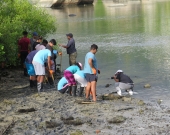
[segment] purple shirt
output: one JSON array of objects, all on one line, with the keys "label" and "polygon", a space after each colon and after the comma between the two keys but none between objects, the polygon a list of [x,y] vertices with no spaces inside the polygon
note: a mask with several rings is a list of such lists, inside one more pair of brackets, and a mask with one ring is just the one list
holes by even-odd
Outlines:
[{"label": "purple shirt", "polygon": [[32,64],[33,59],[35,55],[38,51],[39,50],[33,50],[35,51],[31,51],[27,56],[25,61],[30,64]]}]

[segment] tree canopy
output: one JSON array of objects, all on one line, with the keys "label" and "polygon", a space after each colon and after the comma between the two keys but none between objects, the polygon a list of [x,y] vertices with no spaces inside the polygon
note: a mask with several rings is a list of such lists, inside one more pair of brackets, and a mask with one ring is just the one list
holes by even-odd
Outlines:
[{"label": "tree canopy", "polygon": [[7,56],[8,64],[15,65],[17,60],[18,46],[18,42],[17,44],[18,39],[22,36],[22,31],[27,31],[30,35],[35,31],[40,35],[44,37],[48,34],[56,31],[56,19],[54,18],[45,11],[45,9],[37,7],[33,5],[27,0],[0,0],[0,50],[0,61],[3,61],[5,56],[6,58]]}]

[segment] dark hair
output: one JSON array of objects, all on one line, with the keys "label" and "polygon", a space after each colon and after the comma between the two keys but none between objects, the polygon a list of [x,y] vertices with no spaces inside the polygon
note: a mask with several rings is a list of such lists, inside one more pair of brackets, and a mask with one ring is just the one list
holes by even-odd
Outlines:
[{"label": "dark hair", "polygon": [[55,39],[52,39],[48,42],[50,42],[54,45],[56,45],[56,40]]},{"label": "dark hair", "polygon": [[28,35],[28,32],[27,31],[23,31],[22,35],[23,34],[24,35]]},{"label": "dark hair", "polygon": [[42,40],[44,38],[42,36],[38,36],[37,39],[38,40]]},{"label": "dark hair", "polygon": [[98,47],[96,44],[92,44],[91,46],[91,50],[96,49],[97,51]]},{"label": "dark hair", "polygon": [[42,44],[48,44],[48,41],[45,39],[43,39]]}]

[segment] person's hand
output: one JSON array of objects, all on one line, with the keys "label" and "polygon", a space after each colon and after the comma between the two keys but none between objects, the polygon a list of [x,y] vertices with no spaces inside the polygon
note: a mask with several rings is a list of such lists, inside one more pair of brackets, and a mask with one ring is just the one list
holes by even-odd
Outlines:
[{"label": "person's hand", "polygon": [[61,43],[60,45],[59,43],[58,45],[62,47]]},{"label": "person's hand", "polygon": [[58,53],[60,57],[62,54],[62,52],[61,52]]},{"label": "person's hand", "polygon": [[92,72],[95,76],[97,72],[95,68],[92,68]]},{"label": "person's hand", "polygon": [[49,70],[49,73],[52,74],[53,74],[53,70]]},{"label": "person's hand", "polygon": [[98,74],[100,74],[100,70],[98,68]]}]

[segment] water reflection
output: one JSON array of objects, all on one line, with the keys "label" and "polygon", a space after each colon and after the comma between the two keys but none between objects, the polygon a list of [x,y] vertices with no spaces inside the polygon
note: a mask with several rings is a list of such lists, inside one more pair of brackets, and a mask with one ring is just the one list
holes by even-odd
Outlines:
[{"label": "water reflection", "polygon": [[[54,10],[48,9],[49,12],[57,18],[58,24],[58,29],[56,34],[48,36],[51,38],[58,38],[59,42],[63,43],[67,43],[65,34],[69,32],[73,33],[75,38],[78,51],[78,61],[84,62],[84,56],[89,49],[89,47],[93,42],[100,46],[97,55],[102,74],[99,77],[98,88],[100,93],[106,90],[104,87],[106,83],[110,83],[113,81],[106,79],[118,69],[123,69],[126,73],[132,77],[136,84],[134,89],[141,94],[138,96],[149,97],[156,97],[160,94],[165,98],[169,96],[170,80],[169,69],[170,71],[170,48],[169,44],[170,20],[170,0],[163,0],[159,1],[153,0],[140,0],[135,1],[123,0],[96,0],[93,6],[68,7],[58,10]],[[64,55],[63,64],[64,69],[68,66],[68,60],[67,55]],[[152,85],[152,89],[148,90],[143,89],[144,83],[149,83]],[[76,17],[69,17],[68,14],[76,14]]]}]

